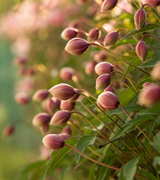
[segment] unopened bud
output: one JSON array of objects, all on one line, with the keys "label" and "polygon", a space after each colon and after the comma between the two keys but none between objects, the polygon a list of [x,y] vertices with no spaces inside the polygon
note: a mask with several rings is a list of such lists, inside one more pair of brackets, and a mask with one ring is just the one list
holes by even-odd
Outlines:
[{"label": "unopened bud", "polygon": [[32,122],[34,126],[42,127],[48,125],[51,119],[51,116],[49,114],[45,113],[40,113],[38,114],[34,117],[34,118]]},{"label": "unopened bud", "polygon": [[109,91],[114,93],[114,90],[112,86],[108,86],[104,91]]},{"label": "unopened bud", "polygon": [[156,80],[160,80],[160,61],[158,61],[158,62],[153,69],[151,73],[152,78]]},{"label": "unopened bud", "polygon": [[19,57],[18,57],[14,59],[14,64],[17,65],[17,66],[26,64],[27,60],[27,58]]},{"label": "unopened bud", "polygon": [[58,150],[64,147],[65,143],[64,141],[59,135],[55,134],[49,134],[45,136],[42,141],[47,148],[55,150]]},{"label": "unopened bud", "polygon": [[45,134],[49,129],[49,125],[47,123],[47,125],[40,127],[40,130],[42,134]]},{"label": "unopened bud", "polygon": [[69,27],[65,29],[64,29],[62,33],[61,32],[61,37],[66,40],[68,41],[69,40],[75,37],[76,37],[76,36],[78,32],[79,31],[75,28]]},{"label": "unopened bud", "polygon": [[96,62],[92,60],[92,61],[87,62],[85,65],[85,70],[86,74],[87,74],[91,75],[95,73],[95,67],[97,63]]},{"label": "unopened bud", "polygon": [[120,104],[119,99],[115,94],[109,91],[106,91],[102,93],[98,96],[97,102],[99,102],[96,104],[100,105],[100,109],[102,106],[104,109],[111,110],[117,108],[119,104]]},{"label": "unopened bud", "polygon": [[149,85],[142,89],[142,90],[139,95],[139,102],[143,105],[153,105],[159,101],[160,101],[160,86],[156,84],[151,84]]},{"label": "unopened bud", "polygon": [[93,59],[99,62],[100,61],[104,61],[106,58],[107,57],[106,52],[102,51],[98,51],[100,52],[95,52],[93,55]]},{"label": "unopened bud", "polygon": [[112,31],[114,32],[109,32],[111,33],[107,34],[104,40],[104,46],[114,45],[118,39],[118,32],[116,31]]},{"label": "unopened bud", "polygon": [[64,141],[68,139],[69,137],[70,139],[70,135],[66,133],[60,133],[59,135]]},{"label": "unopened bud", "polygon": [[148,53],[148,50],[146,45],[144,41],[139,41],[136,47],[136,52],[139,58],[143,61],[145,61],[147,57]]},{"label": "unopened bud", "polygon": [[61,100],[67,100],[73,97],[75,93],[74,88],[67,84],[63,83],[56,85],[52,87],[49,91],[53,96]]},{"label": "unopened bud", "polygon": [[96,80],[96,90],[104,90],[110,83],[111,78],[109,74],[103,74],[99,76]]},{"label": "unopened bud", "polygon": [[160,0],[142,0],[140,1],[144,4],[149,4],[155,7],[160,5]]},{"label": "unopened bud", "polygon": [[46,105],[46,109],[49,113],[53,114],[53,113],[56,109],[56,105],[52,98],[51,98],[47,100]]},{"label": "unopened bud", "polygon": [[143,84],[143,86],[144,88],[152,84],[153,83],[147,82]]},{"label": "unopened bud", "polygon": [[3,136],[6,137],[10,136],[14,133],[15,129],[16,128],[12,125],[8,125],[4,130],[3,132]]},{"label": "unopened bud", "polygon": [[60,109],[60,106],[61,100],[57,99],[56,97],[52,97],[53,102],[54,101],[56,108],[56,109]]},{"label": "unopened bud", "polygon": [[74,109],[75,107],[75,102],[61,101],[60,108],[62,110],[66,110],[70,111]]},{"label": "unopened bud", "polygon": [[16,94],[15,97],[16,102],[23,105],[28,104],[29,100],[29,95],[25,92],[20,92]]},{"label": "unopened bud", "polygon": [[134,21],[136,29],[139,30],[143,28],[145,26],[146,22],[146,14],[144,10],[143,9],[139,9],[136,13],[134,17]]},{"label": "unopened bud", "polygon": [[71,134],[71,130],[70,126],[67,126],[63,128],[62,133],[65,133],[70,135]]},{"label": "unopened bud", "polygon": [[80,38],[74,38],[70,40],[67,44],[65,48],[65,50],[69,53],[73,55],[80,55],[84,53],[88,48],[89,47],[89,43],[85,40]]},{"label": "unopened bud", "polygon": [[96,28],[94,29],[93,29],[89,32],[88,36],[89,40],[91,40],[95,41],[99,38],[100,34],[100,31]]},{"label": "unopened bud", "polygon": [[107,73],[111,73],[113,70],[113,65],[111,63],[107,62],[102,62],[98,63],[95,67],[95,72],[99,75],[101,75]]},{"label": "unopened bud", "polygon": [[66,101],[70,102],[74,102],[79,98],[80,94],[76,93],[75,95],[74,93],[74,96]]},{"label": "unopened bud", "polygon": [[110,10],[114,8],[116,5],[118,1],[119,0],[104,0],[104,1],[101,8],[101,12],[105,12]]},{"label": "unopened bud", "polygon": [[71,80],[73,75],[75,74],[75,72],[72,68],[68,67],[64,67],[66,68],[62,68],[60,71],[60,75],[61,79],[66,80]]},{"label": "unopened bud", "polygon": [[51,120],[50,125],[63,124],[65,124],[70,118],[70,112],[66,110],[59,110],[61,111],[57,111],[53,116]]},{"label": "unopened bud", "polygon": [[34,93],[34,94],[32,98],[33,100],[37,102],[41,102],[48,97],[49,93],[48,90],[42,89],[38,90]]}]

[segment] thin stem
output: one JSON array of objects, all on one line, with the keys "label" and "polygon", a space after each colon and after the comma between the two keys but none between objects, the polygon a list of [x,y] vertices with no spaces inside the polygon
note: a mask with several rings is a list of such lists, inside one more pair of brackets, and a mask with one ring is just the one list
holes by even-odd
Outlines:
[{"label": "thin stem", "polygon": [[145,10],[152,13],[153,14],[155,15],[154,16],[158,19],[156,20],[160,21],[159,17],[155,14],[157,13],[155,13],[154,12],[150,10]]},{"label": "thin stem", "polygon": [[96,42],[97,43],[89,43],[89,45],[95,45],[103,49],[111,54],[115,57],[121,60],[127,64],[133,67],[146,74],[149,76],[151,75],[147,72],[143,70],[142,69],[135,66],[124,59],[119,56],[115,54],[114,53],[103,46]]},{"label": "thin stem", "polygon": [[88,146],[87,148],[94,154],[99,157],[102,155],[99,154],[91,148]]},{"label": "thin stem", "polygon": [[160,14],[155,7],[150,4],[143,4],[141,8],[142,10],[144,7],[145,6],[149,6],[153,8],[158,14]]},{"label": "thin stem", "polygon": [[89,96],[90,96],[94,99],[97,100],[97,98],[95,97],[87,91],[83,89],[82,88],[82,92],[83,92]]},{"label": "thin stem", "polygon": [[82,30],[78,30],[78,32],[82,33],[86,36],[88,36],[88,33]]},{"label": "thin stem", "polygon": [[78,76],[73,75],[72,78],[72,79],[78,88],[81,89],[82,88],[77,77]]},{"label": "thin stem", "polygon": [[151,34],[146,34],[142,36],[141,40],[143,41],[143,38],[146,36],[150,36],[156,39],[160,42],[160,39],[155,36]]},{"label": "thin stem", "polygon": [[[116,167],[105,164],[96,160],[91,158],[78,150],[75,148],[67,144],[64,145],[72,149],[80,154],[86,158],[92,161],[93,162],[98,164],[109,168],[117,171],[121,171],[121,169]],[[135,174],[135,175],[144,179],[149,180],[151,180],[143,176],[136,173]]]}]

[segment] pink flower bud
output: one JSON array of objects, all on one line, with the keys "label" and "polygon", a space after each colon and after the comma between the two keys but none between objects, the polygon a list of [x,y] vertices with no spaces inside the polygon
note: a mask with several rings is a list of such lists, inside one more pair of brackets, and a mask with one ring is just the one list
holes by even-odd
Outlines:
[{"label": "pink flower bud", "polygon": [[85,70],[86,74],[87,74],[91,75],[95,73],[95,67],[97,63],[96,62],[92,60],[92,61],[87,62],[85,65]]},{"label": "pink flower bud", "polygon": [[97,103],[100,108],[103,107],[104,109],[111,110],[117,108],[120,103],[118,97],[113,93],[109,91],[106,91],[102,93],[98,96],[97,102],[99,103]]},{"label": "pink flower bud", "polygon": [[94,60],[99,62],[100,61],[104,61],[106,58],[107,57],[106,52],[102,51],[98,51],[100,52],[96,52],[93,54],[93,58]]},{"label": "pink flower bud", "polygon": [[75,102],[61,101],[60,108],[62,110],[66,110],[70,111],[74,109],[75,107]]},{"label": "pink flower bud", "polygon": [[38,114],[34,117],[34,118],[32,122],[34,126],[42,127],[48,125],[51,119],[51,116],[49,114],[45,113],[40,113]]},{"label": "pink flower bud", "polygon": [[56,108],[56,109],[60,109],[60,106],[61,100],[57,99],[56,97],[52,97],[53,102],[54,101]]},{"label": "pink flower bud", "polygon": [[104,0],[104,1],[101,7],[101,12],[105,12],[110,10],[114,8],[116,5],[118,1],[119,0]]},{"label": "pink flower bud", "polygon": [[114,90],[112,86],[108,86],[104,91],[109,91],[114,93]]},{"label": "pink flower bud", "polygon": [[79,97],[81,95],[76,93],[73,97],[67,100],[69,102],[75,102]]},{"label": "pink flower bud", "polygon": [[71,134],[71,130],[70,126],[67,126],[63,128],[62,133],[65,133],[70,135]]},{"label": "pink flower bud", "polygon": [[52,98],[51,98],[47,100],[46,105],[46,109],[49,113],[53,114],[53,113],[56,109],[56,104],[53,100]]},{"label": "pink flower bud", "polygon": [[73,55],[80,55],[84,53],[88,48],[89,47],[89,43],[85,40],[80,38],[74,38],[70,40],[67,44],[65,48],[65,50],[69,53]]},{"label": "pink flower bud", "polygon": [[69,137],[70,139],[70,135],[66,133],[60,133],[59,135],[64,141],[68,139]]},{"label": "pink flower bud", "polygon": [[50,125],[63,124],[65,124],[70,118],[70,112],[66,110],[59,110],[61,111],[57,111],[53,116],[51,120]]},{"label": "pink flower bud", "polygon": [[160,0],[141,0],[143,4],[149,4],[155,7],[160,5]]},{"label": "pink flower bud", "polygon": [[99,76],[96,80],[96,90],[102,90],[106,88],[110,83],[111,78],[109,74],[103,74]]},{"label": "pink flower bud", "polygon": [[68,41],[69,40],[75,37],[76,37],[76,36],[78,32],[79,31],[75,28],[69,27],[65,29],[64,29],[62,33],[61,32],[61,37],[66,40]]},{"label": "pink flower bud", "polygon": [[47,125],[40,127],[40,130],[42,134],[45,134],[49,129],[49,125],[47,123]]},{"label": "pink flower bud", "polygon": [[146,45],[144,41],[139,41],[136,47],[136,52],[139,58],[143,61],[145,61],[147,57],[148,53],[148,50]]},{"label": "pink flower bud", "polygon": [[42,89],[40,89],[36,91],[33,96],[32,99],[37,102],[41,102],[48,97],[49,93],[48,90]]},{"label": "pink flower bud", "polygon": [[95,41],[99,38],[100,34],[99,30],[96,28],[94,29],[93,29],[89,32],[88,36],[89,40],[91,40]]},{"label": "pink flower bud", "polygon": [[119,82],[115,81],[112,83],[112,85],[114,89],[118,89],[120,86]]},{"label": "pink flower bud", "polygon": [[15,97],[16,102],[23,105],[28,104],[29,100],[29,95],[25,92],[20,92],[16,94]]},{"label": "pink flower bud", "polygon": [[143,9],[139,9],[136,13],[134,17],[134,21],[136,29],[139,30],[143,28],[145,26],[146,22],[146,14],[144,10]]},{"label": "pink flower bud", "polygon": [[73,97],[75,93],[74,88],[67,84],[63,83],[56,85],[52,87],[49,91],[53,96],[61,100],[67,100]]},{"label": "pink flower bud", "polygon": [[45,136],[42,141],[47,148],[55,150],[58,150],[64,147],[65,143],[64,141],[59,135],[55,134],[49,134]]},{"label": "pink flower bud", "polygon": [[152,84],[153,83],[147,82],[143,84],[143,86],[144,88]]},{"label": "pink flower bud", "polygon": [[113,65],[111,63],[107,62],[102,62],[98,63],[95,67],[95,72],[99,75],[101,75],[107,73],[111,73],[113,70]]},{"label": "pink flower bud", "polygon": [[104,40],[104,46],[114,45],[118,39],[118,32],[116,31],[112,31],[114,32],[109,32],[111,33],[107,34]]},{"label": "pink flower bud", "polygon": [[139,102],[143,105],[153,105],[159,101],[160,101],[160,86],[156,84],[152,84],[148,85],[144,88],[142,90],[139,95]]},{"label": "pink flower bud", "polygon": [[75,74],[75,72],[72,68],[68,67],[64,67],[66,68],[62,68],[60,71],[60,75],[61,79],[66,80],[71,80],[73,75]]},{"label": "pink flower bud", "polygon": [[17,66],[26,64],[27,60],[27,58],[19,57],[18,57],[14,59],[14,64],[17,65]]},{"label": "pink flower bud", "polygon": [[153,69],[151,73],[152,78],[156,80],[160,80],[160,61],[158,61],[158,62]]},{"label": "pink flower bud", "polygon": [[4,130],[3,132],[3,136],[6,137],[10,136],[14,133],[15,129],[16,128],[12,125],[8,125]]}]

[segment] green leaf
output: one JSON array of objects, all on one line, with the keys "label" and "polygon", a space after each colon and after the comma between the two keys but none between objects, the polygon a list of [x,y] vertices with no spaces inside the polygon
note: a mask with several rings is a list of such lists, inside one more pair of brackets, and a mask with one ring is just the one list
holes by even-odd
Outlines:
[{"label": "green leaf", "polygon": [[154,166],[159,165],[160,167],[160,156],[156,156],[156,158],[155,156],[153,162]]},{"label": "green leaf", "polygon": [[[77,149],[82,152],[90,145],[93,145],[95,141],[96,137],[96,135],[84,135],[86,136],[82,136],[79,140],[76,146],[76,150]],[[80,163],[79,162],[81,155],[80,154],[76,152],[76,163]]]},{"label": "green leaf", "polygon": [[97,164],[95,163],[91,168],[89,174],[89,179],[91,180],[95,180],[95,173]]},{"label": "green leaf", "polygon": [[[51,159],[50,159],[46,168],[44,176],[44,180],[45,180],[46,176],[48,175],[50,170],[66,155],[71,149],[69,147],[65,146],[60,150],[58,151],[53,151],[51,155]],[[75,146],[77,142],[79,137],[72,137],[68,139],[64,142],[67,144],[72,145],[70,146]]]},{"label": "green leaf", "polygon": [[159,58],[153,58],[151,59],[145,63],[139,65],[138,67],[141,67],[139,68],[143,67],[147,67],[148,68],[156,66],[155,65],[159,60]]},{"label": "green leaf", "polygon": [[160,133],[157,133],[153,139],[153,142],[151,144],[156,150],[160,151]]},{"label": "green leaf", "polygon": [[136,114],[141,115],[147,115],[145,114],[152,115],[160,115],[160,109],[159,111],[160,107],[160,102],[156,104],[149,109],[140,111],[140,112]]},{"label": "green leaf", "polygon": [[[145,177],[146,177],[151,180],[157,180],[157,179],[154,175],[143,169],[140,169],[139,172],[139,174],[144,176]],[[144,180],[144,178],[141,178],[141,180]]]}]

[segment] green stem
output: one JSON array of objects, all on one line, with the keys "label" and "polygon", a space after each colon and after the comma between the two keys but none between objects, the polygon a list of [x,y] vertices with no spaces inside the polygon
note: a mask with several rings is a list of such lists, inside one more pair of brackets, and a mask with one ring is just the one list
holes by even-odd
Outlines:
[{"label": "green stem", "polygon": [[160,39],[155,36],[151,34],[146,34],[142,36],[141,40],[143,41],[143,38],[146,36],[150,36],[156,39],[160,42]]}]

